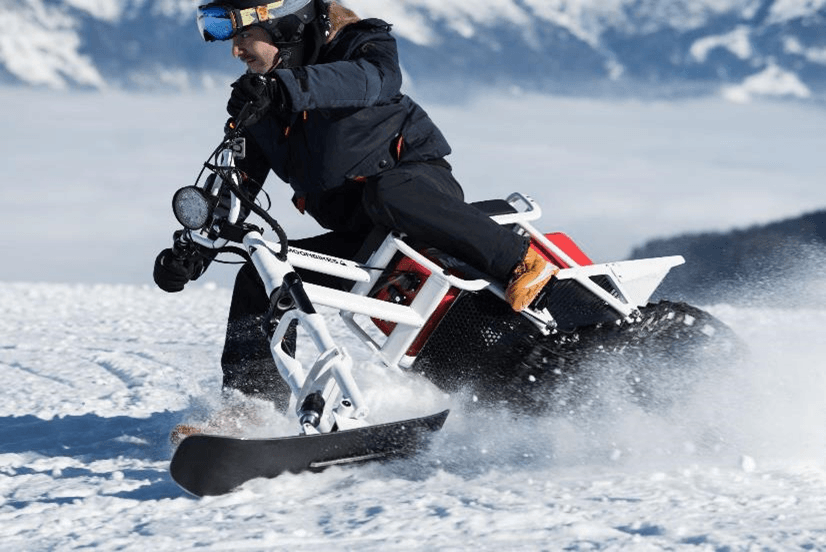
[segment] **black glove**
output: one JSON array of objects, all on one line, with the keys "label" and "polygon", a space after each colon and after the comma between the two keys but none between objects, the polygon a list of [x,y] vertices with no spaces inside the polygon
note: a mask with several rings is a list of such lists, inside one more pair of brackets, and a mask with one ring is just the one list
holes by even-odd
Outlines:
[{"label": "black glove", "polygon": [[204,259],[196,253],[179,254],[169,248],[163,250],[157,257],[154,264],[153,277],[156,284],[163,290],[170,293],[182,291],[188,282],[200,276],[205,269]]},{"label": "black glove", "polygon": [[[282,105],[278,81],[273,75],[263,75],[255,73],[246,73],[232,84],[232,93],[227,105],[227,112],[235,119],[238,124],[251,125],[259,121],[266,113],[272,109],[280,110]],[[237,120],[246,107],[243,121]]]}]

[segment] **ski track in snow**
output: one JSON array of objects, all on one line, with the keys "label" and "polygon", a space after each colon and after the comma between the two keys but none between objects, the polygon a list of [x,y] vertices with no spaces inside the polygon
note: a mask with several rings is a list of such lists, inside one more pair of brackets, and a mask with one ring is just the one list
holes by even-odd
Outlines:
[{"label": "ski track in snow", "polygon": [[[630,550],[826,549],[826,455],[823,358],[826,350],[822,337],[826,308],[792,310],[716,305],[708,309],[733,327],[749,345],[753,356],[747,366],[710,377],[675,413],[648,415],[627,404],[608,402],[608,409],[516,421],[503,412],[470,411],[433,390],[426,382],[381,368],[353,338],[343,338],[361,368],[360,377],[378,418],[395,419],[430,413],[449,402],[454,410],[430,450],[410,460],[252,481],[230,495],[195,500],[180,490],[166,473],[172,450],[166,439],[172,425],[208,409],[220,386],[220,356],[229,290],[194,284],[183,293],[168,295],[150,287],[0,283],[0,367],[5,375],[0,399],[0,550],[67,550],[88,547],[103,550],[243,550],[330,547],[337,550]],[[261,404],[256,406],[273,420],[259,432],[283,435],[292,432],[286,420]]]}]

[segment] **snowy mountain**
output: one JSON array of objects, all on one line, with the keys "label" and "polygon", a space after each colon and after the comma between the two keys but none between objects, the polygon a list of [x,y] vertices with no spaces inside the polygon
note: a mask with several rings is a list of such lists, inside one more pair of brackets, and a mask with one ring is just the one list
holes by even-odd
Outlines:
[{"label": "snowy mountain", "polygon": [[[445,98],[457,91],[453,85],[511,85],[522,89],[596,94],[611,92],[687,94],[718,89],[733,100],[745,100],[755,93],[817,99],[826,93],[826,0],[489,0],[485,2],[349,0],[345,3],[363,17],[381,17],[393,23],[400,42],[402,62],[413,84]],[[241,66],[229,57],[227,44],[204,44],[196,34],[193,0],[0,0],[0,24],[5,31],[0,41],[0,82],[39,85],[54,88],[79,87],[136,89],[210,87],[239,72]]]}]

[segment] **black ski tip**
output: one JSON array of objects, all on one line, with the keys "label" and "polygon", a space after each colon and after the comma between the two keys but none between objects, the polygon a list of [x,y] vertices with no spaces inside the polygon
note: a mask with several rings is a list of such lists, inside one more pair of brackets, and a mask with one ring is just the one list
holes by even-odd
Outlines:
[{"label": "black ski tip", "polygon": [[186,437],[176,449],[170,464],[170,473],[174,481],[189,493],[199,497],[225,494],[247,481],[258,478],[273,478],[285,472],[319,471],[331,466],[369,462],[411,456],[428,444],[430,435],[442,428],[450,411],[445,410],[429,416],[325,434],[265,439],[249,439],[199,434]]}]

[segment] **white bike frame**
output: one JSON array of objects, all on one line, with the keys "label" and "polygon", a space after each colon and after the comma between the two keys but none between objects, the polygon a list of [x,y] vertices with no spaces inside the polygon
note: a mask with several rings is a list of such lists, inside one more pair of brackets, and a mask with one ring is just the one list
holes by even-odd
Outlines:
[{"label": "white bike frame", "polygon": [[[266,241],[258,231],[250,231],[244,236],[242,244],[263,282],[269,297],[275,297],[286,276],[299,268],[355,282],[350,292],[308,283],[303,288],[313,307],[322,306],[337,310],[347,327],[389,367],[409,368],[416,359],[407,352],[450,289],[476,293],[484,290],[504,299],[503,287],[484,279],[466,279],[450,274],[442,267],[408,245],[399,233],[390,233],[364,266],[348,260],[291,247],[285,261],[278,258],[279,244]],[[325,318],[312,308],[306,312],[300,308],[292,308],[284,313],[278,321],[271,339],[271,350],[280,374],[292,390],[296,414],[302,419],[302,406],[310,395],[320,394],[324,400],[324,409],[316,423],[300,422],[305,435],[368,425],[369,408],[353,374],[353,362],[346,350],[330,335]],[[568,266],[555,275],[558,280],[575,280],[615,310],[619,319],[631,319],[638,315],[638,308],[645,305],[653,292],[671,268],[685,261],[679,256],[581,266],[530,223],[541,217],[541,209],[530,197],[515,192],[506,200],[516,212],[491,216],[498,224],[513,225],[515,231],[531,237]],[[383,273],[399,252],[431,272],[409,305],[398,304],[369,296]],[[281,345],[292,322],[297,322],[318,350],[314,363],[306,366],[285,352]],[[554,330],[555,323],[549,311],[528,308],[521,313],[547,335]],[[224,239],[213,240],[203,231],[188,233],[193,242],[208,248],[221,248],[230,243]],[[218,156],[218,165],[228,168],[234,167],[234,151],[225,148]],[[371,318],[394,323],[392,331],[380,338]],[[237,222],[241,209],[239,200],[233,195],[227,220],[231,223]],[[608,278],[614,289],[613,294],[594,281],[596,277]],[[217,195],[217,188],[207,192]]]}]

